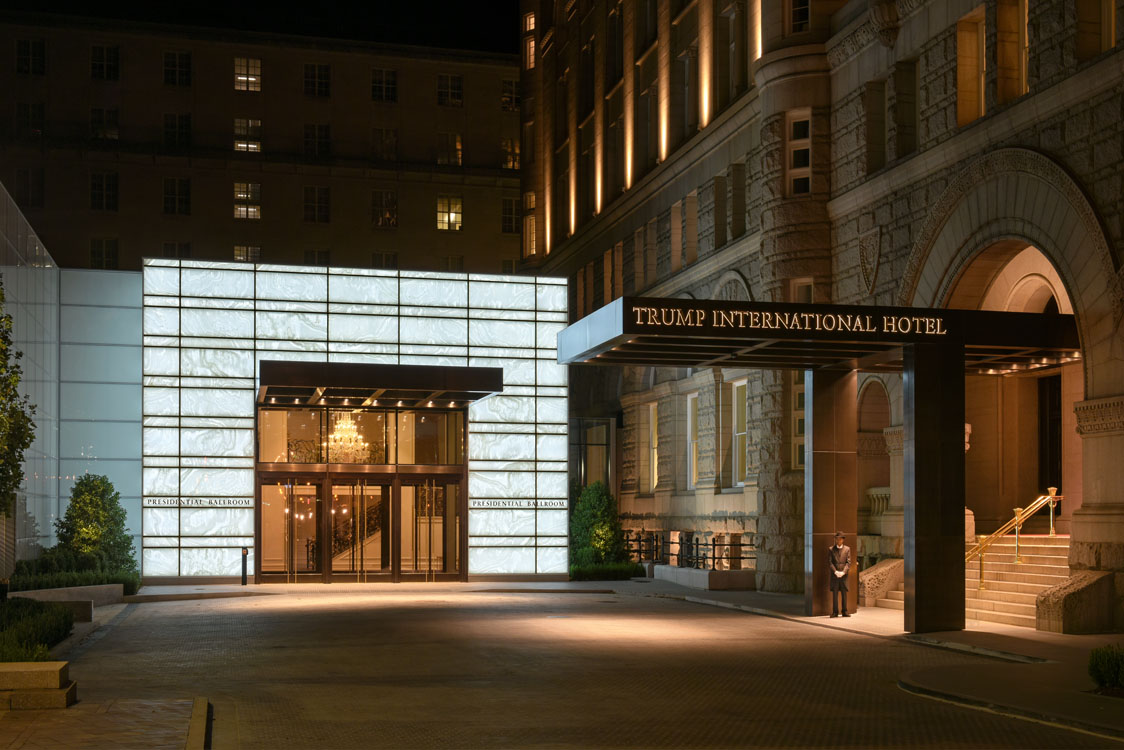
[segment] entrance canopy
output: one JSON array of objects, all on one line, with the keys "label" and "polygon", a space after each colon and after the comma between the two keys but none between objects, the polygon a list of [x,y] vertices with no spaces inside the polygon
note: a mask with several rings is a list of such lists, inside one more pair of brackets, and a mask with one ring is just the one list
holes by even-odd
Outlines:
[{"label": "entrance canopy", "polygon": [[460,407],[503,390],[503,368],[368,364],[364,363],[333,363],[263,360],[260,364],[260,385],[257,404],[300,404],[309,406],[400,407],[412,408],[425,406]]},{"label": "entrance canopy", "polygon": [[1081,358],[1077,327],[1072,315],[1020,313],[948,309],[782,303],[704,301],[689,299],[622,297],[562,330],[558,337],[558,362],[568,364],[638,365],[672,367],[723,367],[897,371],[903,369],[903,345],[917,343],[962,344],[967,372],[975,374],[1003,374],[1052,366]]}]

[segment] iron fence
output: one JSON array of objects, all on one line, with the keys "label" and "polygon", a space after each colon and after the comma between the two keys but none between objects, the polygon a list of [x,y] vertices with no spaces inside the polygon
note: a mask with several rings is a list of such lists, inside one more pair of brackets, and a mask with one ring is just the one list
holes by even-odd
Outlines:
[{"label": "iron fence", "polygon": [[752,544],[741,542],[718,542],[715,536],[707,542],[692,534],[686,541],[671,539],[670,534],[640,531],[635,533],[625,532],[625,541],[631,558],[639,562],[655,562],[661,564],[672,564],[673,559],[676,566],[700,569],[744,569],[750,567],[745,561],[755,561],[755,549]]}]

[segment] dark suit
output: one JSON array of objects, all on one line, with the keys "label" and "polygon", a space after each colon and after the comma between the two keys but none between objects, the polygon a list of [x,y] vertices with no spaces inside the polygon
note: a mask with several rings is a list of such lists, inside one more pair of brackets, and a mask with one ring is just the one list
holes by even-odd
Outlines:
[{"label": "dark suit", "polygon": [[[840,613],[838,602],[841,594],[842,602],[842,612],[847,613],[848,578],[851,564],[851,550],[849,546],[844,545],[840,547],[833,545],[829,549],[828,557],[829,569],[829,585],[832,592],[833,614]],[[843,571],[843,576],[837,576],[835,571]]]}]

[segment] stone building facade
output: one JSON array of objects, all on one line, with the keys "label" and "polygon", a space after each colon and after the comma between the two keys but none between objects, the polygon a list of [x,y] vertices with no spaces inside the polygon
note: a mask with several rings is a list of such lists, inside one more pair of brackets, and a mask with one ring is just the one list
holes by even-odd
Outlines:
[{"label": "stone building facade", "polygon": [[[624,0],[620,2],[524,0],[523,132],[535,135],[524,172],[524,265],[570,276],[573,321],[622,295],[963,308],[1075,314],[1082,350],[1033,370],[966,374],[966,504],[982,533],[994,529],[1051,484],[1061,488],[1059,531],[1071,534],[1070,569],[1092,571],[1115,587],[1118,624],[1124,587],[1124,330],[1122,151],[1124,147],[1124,4],[1113,0],[783,0]],[[573,413],[616,417],[615,483],[626,528],[754,544],[758,589],[795,592],[804,586],[803,376],[787,370],[574,367]],[[901,555],[902,377],[861,373],[857,391],[859,551],[865,562]]]}]

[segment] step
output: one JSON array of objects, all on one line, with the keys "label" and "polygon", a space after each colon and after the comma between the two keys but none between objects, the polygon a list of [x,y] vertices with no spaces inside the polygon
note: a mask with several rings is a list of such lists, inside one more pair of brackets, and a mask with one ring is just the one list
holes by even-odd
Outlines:
[{"label": "step", "polygon": [[974,581],[971,585],[966,585],[966,600],[982,600],[1001,601],[1014,603],[1034,605],[1037,599],[1037,593],[1012,592],[989,589],[977,589]]},{"label": "step", "polygon": [[904,601],[904,588],[897,588],[899,589],[891,590],[886,592],[886,598],[900,601]]},{"label": "step", "polygon": [[[1025,548],[1020,551],[1019,559],[1021,564],[1030,564],[1068,567],[1068,555],[1042,554],[1030,554]],[[997,551],[993,548],[985,553],[985,558],[988,563],[994,561],[1015,563],[1015,556],[1013,551]],[[978,561],[979,555],[975,555],[967,562],[970,564]]]},{"label": "step", "polygon": [[[1003,580],[998,580],[985,575],[985,591],[993,591],[1030,594],[1036,595],[1050,586],[1040,584]],[[968,577],[965,582],[966,590],[979,590],[978,579],[974,577]]]},{"label": "step", "polygon": [[1036,628],[1036,617],[1000,612],[996,612],[985,610],[966,609],[965,616],[967,620],[987,621],[1032,628]]},{"label": "step", "polygon": [[904,600],[881,598],[876,600],[876,606],[884,608],[899,610],[904,610]]},{"label": "step", "polygon": [[[1031,545],[1019,544],[1019,551],[1020,557],[1046,557],[1068,561],[1069,547],[1057,547],[1042,545]],[[984,553],[989,559],[994,555],[1014,556],[1015,549],[1013,545],[993,545],[987,548]],[[966,554],[972,551],[973,547],[966,547]],[[973,559],[979,555],[972,555]]]},{"label": "step", "polygon": [[[992,570],[989,566],[985,566],[984,581],[997,581],[1017,583],[1034,584],[1040,587],[1051,587],[1067,580],[1069,576],[1035,574],[1018,571],[1013,572]],[[977,582],[979,576],[978,571],[973,570],[966,573],[965,581]]]},{"label": "step", "polygon": [[1036,612],[1036,605],[1033,603],[1028,604],[1024,603],[1016,603],[983,599],[970,599],[966,598],[966,602],[965,606],[966,610],[1008,613],[1029,616],[1033,617]]},{"label": "step", "polygon": [[[1051,537],[1044,535],[1020,534],[1020,546],[1029,545],[1043,547],[1049,547],[1053,549],[1066,548],[1070,547],[1070,537],[1066,536]],[[991,547],[1004,546],[1008,545],[1014,547],[1015,539],[1013,534],[1008,534],[992,543]],[[966,538],[966,545],[968,549],[978,543],[979,538]]]},{"label": "step", "polygon": [[68,670],[68,661],[44,661],[42,662],[12,662],[0,663],[0,691],[9,691],[25,689],[57,689],[69,683]]},{"label": "step", "polygon": [[64,709],[74,704],[77,699],[77,693],[76,682],[68,681],[64,686],[56,688],[28,688],[4,691],[0,691],[0,709],[21,710],[56,709]]},{"label": "step", "polygon": [[[1063,578],[1068,578],[1070,573],[1068,565],[1064,566],[1032,564],[1027,562],[1017,563],[1012,560],[1008,562],[994,560],[989,557],[984,563],[985,572],[993,571],[998,572],[1033,574],[1052,576],[1059,576]],[[978,575],[979,563],[977,559],[966,564],[965,571]]]}]

